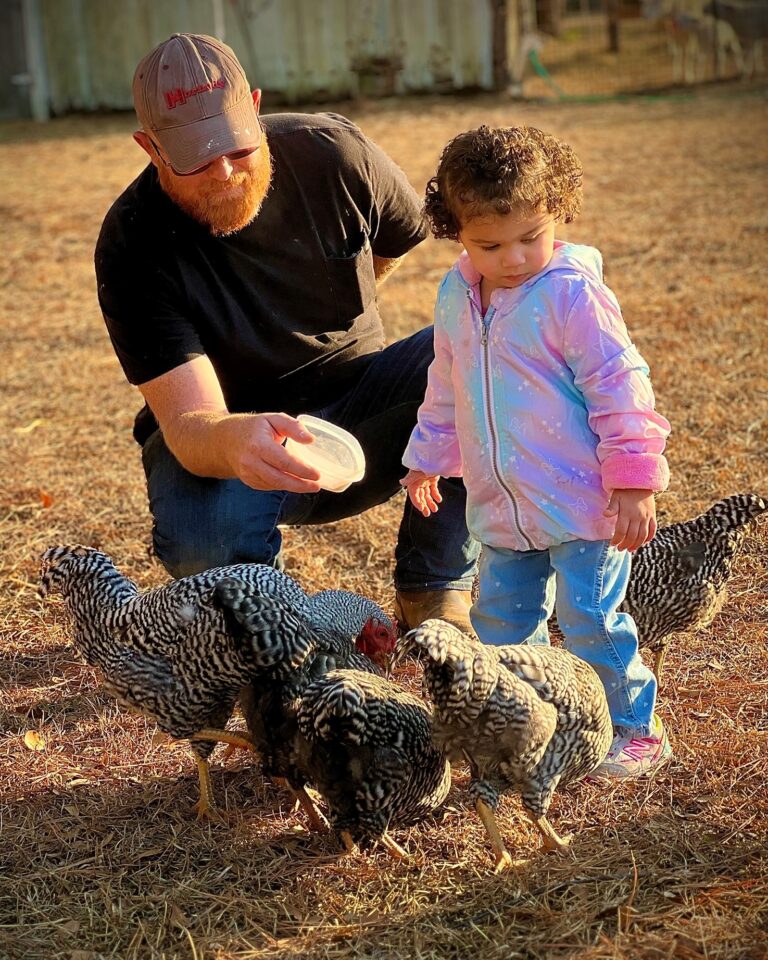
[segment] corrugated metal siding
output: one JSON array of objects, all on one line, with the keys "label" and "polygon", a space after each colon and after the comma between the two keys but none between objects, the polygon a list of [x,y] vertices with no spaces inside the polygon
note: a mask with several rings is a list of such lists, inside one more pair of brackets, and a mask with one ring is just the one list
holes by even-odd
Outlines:
[{"label": "corrugated metal siding", "polygon": [[223,16],[226,42],[236,51],[254,86],[261,86],[271,99],[287,101],[340,98],[361,93],[374,96],[398,93],[492,88],[492,20],[489,0],[244,0],[41,0],[52,112],[61,113],[74,109],[129,108],[132,104],[130,85],[135,65],[153,46],[175,32],[215,33],[217,8]]},{"label": "corrugated metal siding", "polygon": [[132,106],[131,81],[136,64],[154,45],[176,31],[211,32],[214,20],[212,0],[42,0],[42,16],[45,46],[49,71],[49,83],[52,112],[58,113],[73,109],[123,108]]},{"label": "corrugated metal siding", "polygon": [[0,119],[9,119],[30,115],[28,87],[22,78],[27,72],[24,37],[24,27],[21,0],[8,0],[0,6]]}]

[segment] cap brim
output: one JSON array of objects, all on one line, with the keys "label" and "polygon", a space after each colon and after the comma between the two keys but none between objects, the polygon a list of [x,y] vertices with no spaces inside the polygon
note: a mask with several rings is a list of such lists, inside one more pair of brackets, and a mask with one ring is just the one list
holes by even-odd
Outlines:
[{"label": "cap brim", "polygon": [[174,171],[180,174],[190,173],[223,155],[251,148],[255,149],[261,144],[262,132],[253,101],[250,94],[228,110],[213,117],[203,119],[181,126],[169,128],[155,133]]}]

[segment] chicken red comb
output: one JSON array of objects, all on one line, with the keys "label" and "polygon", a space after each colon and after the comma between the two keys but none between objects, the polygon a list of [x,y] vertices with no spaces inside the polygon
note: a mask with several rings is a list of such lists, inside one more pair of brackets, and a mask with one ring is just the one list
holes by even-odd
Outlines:
[{"label": "chicken red comb", "polygon": [[356,648],[367,656],[374,658],[378,653],[391,654],[395,649],[397,642],[397,621],[386,623],[375,617],[371,617],[366,623],[355,641]]}]

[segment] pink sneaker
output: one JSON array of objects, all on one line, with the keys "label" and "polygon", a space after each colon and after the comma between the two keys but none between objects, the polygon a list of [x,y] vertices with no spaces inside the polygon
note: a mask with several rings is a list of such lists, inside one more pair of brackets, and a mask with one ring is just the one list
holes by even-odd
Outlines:
[{"label": "pink sneaker", "polygon": [[615,736],[611,747],[606,757],[597,769],[590,774],[590,778],[623,778],[652,777],[672,757],[672,750],[661,720],[655,713],[652,719],[652,727],[650,735],[645,737]]}]

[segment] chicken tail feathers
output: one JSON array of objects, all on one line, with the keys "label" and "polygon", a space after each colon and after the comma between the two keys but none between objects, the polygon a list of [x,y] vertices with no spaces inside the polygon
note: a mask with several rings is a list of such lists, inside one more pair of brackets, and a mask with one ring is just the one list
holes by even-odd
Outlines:
[{"label": "chicken tail feathers", "polygon": [[499,679],[499,661],[492,650],[447,622],[438,619],[426,620],[417,628],[407,634],[404,641],[406,649],[410,646],[421,650],[424,661],[424,686],[430,697],[445,712],[460,714],[463,723],[471,722],[485,707],[488,698],[496,687]]},{"label": "chicken tail feathers", "polygon": [[442,665],[454,660],[473,656],[481,646],[476,640],[464,634],[457,628],[446,621],[438,619],[425,620],[418,628],[408,631],[403,640],[403,650],[417,649],[435,664]]},{"label": "chicken tail feathers", "polygon": [[363,685],[350,675],[345,673],[331,675],[321,682],[311,685],[305,693],[298,715],[299,726],[303,734],[310,739],[333,741],[339,740],[359,745],[367,739],[367,733],[371,723],[369,698]]},{"label": "chicken tail feathers", "polygon": [[300,669],[314,651],[316,644],[315,636],[306,620],[289,605],[279,598],[256,593],[252,585],[233,577],[228,577],[216,583],[213,593],[213,603],[222,613],[232,636],[247,649],[256,667],[266,669],[278,667],[291,671]]}]

